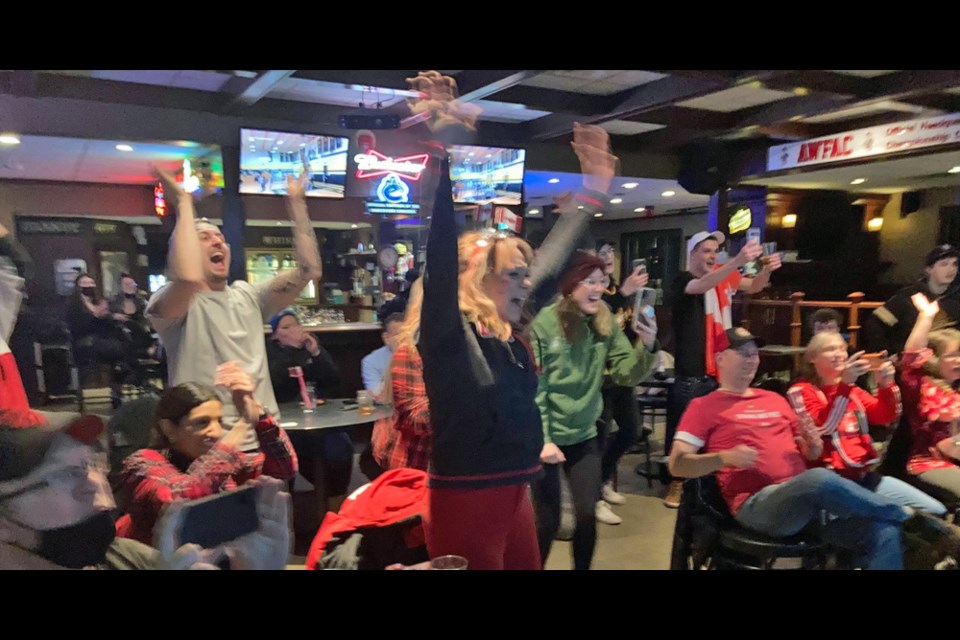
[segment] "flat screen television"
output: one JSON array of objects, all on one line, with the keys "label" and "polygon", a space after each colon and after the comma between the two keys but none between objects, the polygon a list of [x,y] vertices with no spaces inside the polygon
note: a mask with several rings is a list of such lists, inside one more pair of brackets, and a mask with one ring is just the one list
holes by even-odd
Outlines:
[{"label": "flat screen television", "polygon": [[306,193],[307,197],[344,198],[347,165],[348,141],[347,137],[247,129],[241,128],[240,176],[240,194],[285,195],[287,176],[299,176],[305,164],[309,167],[310,181]]},{"label": "flat screen television", "polygon": [[524,173],[525,153],[523,149],[458,145],[451,145],[448,149],[451,161],[451,179],[453,186],[454,201],[460,203],[490,203],[502,205],[521,205]]}]

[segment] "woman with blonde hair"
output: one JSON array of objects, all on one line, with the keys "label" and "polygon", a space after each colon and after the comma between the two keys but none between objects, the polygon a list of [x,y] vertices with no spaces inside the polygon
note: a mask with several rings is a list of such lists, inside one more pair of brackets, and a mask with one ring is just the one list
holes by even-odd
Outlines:
[{"label": "woman with blonde hair", "polygon": [[601,128],[576,126],[573,147],[581,161],[585,190],[577,196],[584,209],[561,217],[531,267],[533,253],[527,242],[501,233],[469,232],[458,240],[448,160],[441,161],[428,246],[419,349],[430,410],[433,437],[425,531],[430,556],[453,554],[467,558],[471,569],[541,569],[534,518],[528,485],[542,473],[540,458],[543,442],[541,418],[536,402],[537,372],[529,347],[517,331],[527,299],[546,279],[558,273],[595,212],[604,204],[617,159],[609,153],[607,134]]},{"label": "woman with blonde hair", "polygon": [[575,570],[589,570],[596,542],[596,502],[601,490],[601,454],[596,423],[603,410],[602,384],[606,370],[615,384],[634,388],[655,365],[656,324],[644,324],[635,318],[631,327],[640,337],[635,348],[629,341],[602,297],[609,284],[603,259],[589,253],[578,253],[560,280],[560,301],[543,309],[531,324],[531,341],[536,361],[542,369],[536,399],[542,417],[544,446],[539,457],[546,467],[544,477],[533,485],[540,553],[545,562],[560,524],[561,509],[559,472],[561,464],[570,484],[576,519],[572,548]]},{"label": "woman with blonde hair", "polygon": [[378,465],[384,470],[400,468],[412,468],[428,471],[432,440],[429,404],[423,379],[423,363],[417,348],[423,293],[422,278],[418,278],[411,287],[404,318],[396,338],[396,348],[384,379],[382,401],[393,405],[393,415],[380,420],[375,424],[372,437],[373,455]]},{"label": "woman with blonde hair", "polygon": [[960,385],[960,332],[953,328],[930,332],[933,321],[939,310],[938,303],[927,299],[921,292],[913,295],[912,300],[919,313],[916,323],[906,342],[901,360],[901,373],[906,418],[909,422],[912,439],[907,471],[925,484],[944,492],[944,498],[960,499],[960,436],[957,428],[960,421],[960,394],[957,390]]},{"label": "woman with blonde hair", "polygon": [[869,424],[887,424],[899,419],[901,412],[900,391],[894,380],[894,368],[891,362],[884,361],[876,374],[878,388],[876,397],[856,385],[856,380],[870,370],[870,362],[862,358],[864,351],[848,356],[845,339],[838,332],[824,332],[813,336],[806,349],[801,370],[801,381],[790,387],[787,397],[800,419],[815,428],[823,438],[823,451],[817,464],[829,469],[903,506],[913,507],[936,515],[943,515],[947,510],[942,503],[916,488],[896,478],[880,475],[871,469],[880,460],[869,432]]}]

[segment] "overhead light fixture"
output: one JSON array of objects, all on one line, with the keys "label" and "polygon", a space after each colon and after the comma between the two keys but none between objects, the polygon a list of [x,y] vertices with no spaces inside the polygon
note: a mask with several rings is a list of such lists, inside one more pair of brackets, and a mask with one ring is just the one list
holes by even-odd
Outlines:
[{"label": "overhead light fixture", "polygon": [[867,224],[868,231],[875,232],[882,230],[883,221],[883,217],[876,217],[869,220]]},{"label": "overhead light fixture", "polygon": [[794,95],[801,96],[807,96],[810,92],[808,88],[800,86],[801,87],[794,87],[793,90]]},{"label": "overhead light fixture", "polygon": [[582,205],[577,206],[578,210],[583,210],[584,208],[584,206]]},{"label": "overhead light fixture", "polygon": [[538,209],[532,209],[528,211],[528,215],[536,215],[540,213],[540,210]]},{"label": "overhead light fixture", "polygon": [[598,212],[594,214],[595,219],[596,218],[600,218],[603,217],[604,213],[602,212]]},{"label": "overhead light fixture", "polygon": [[672,197],[676,195],[676,192],[672,190],[669,190],[662,192],[661,196],[664,197]]},{"label": "overhead light fixture", "polygon": [[351,224],[351,228],[354,229],[358,228],[358,225],[356,224]]},{"label": "overhead light fixture", "polygon": [[948,173],[953,174],[960,173],[960,166],[955,166],[948,170]]},{"label": "overhead light fixture", "polygon": [[622,187],[626,189],[633,189],[639,186],[639,183],[635,182],[629,182],[623,184]]},{"label": "overhead light fixture", "polygon": [[634,209],[634,212],[639,213],[641,213],[645,211],[647,209],[644,207],[639,207]]},{"label": "overhead light fixture", "polygon": [[115,147],[117,150],[125,152],[131,152],[133,151],[133,147],[127,144],[117,144]]},{"label": "overhead light fixture", "polygon": [[794,228],[796,225],[797,215],[793,213],[783,215],[781,222],[783,228]]},{"label": "overhead light fixture", "polygon": [[560,179],[556,178],[552,178],[548,180],[548,183],[552,184],[556,184],[560,182]]},{"label": "overhead light fixture", "polygon": [[21,143],[20,139],[17,135],[13,134],[2,134],[0,137],[0,144],[9,145],[17,145]]},{"label": "overhead light fixture", "polygon": [[622,198],[614,198],[610,200],[611,205],[612,204],[619,204],[623,202]]},{"label": "overhead light fixture", "polygon": [[790,123],[791,122],[796,122],[801,120],[806,116],[800,115],[794,115],[789,118]]},{"label": "overhead light fixture", "polygon": [[865,178],[858,178],[853,180],[849,183],[852,185],[857,185],[865,183],[868,180]]}]

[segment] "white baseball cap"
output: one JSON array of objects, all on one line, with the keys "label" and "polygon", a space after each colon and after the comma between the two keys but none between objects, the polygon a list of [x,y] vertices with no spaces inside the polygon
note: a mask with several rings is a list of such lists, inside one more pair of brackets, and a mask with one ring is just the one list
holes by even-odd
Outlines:
[{"label": "white baseball cap", "polygon": [[717,241],[720,246],[725,242],[725,236],[722,232],[718,231],[707,232],[707,231],[696,232],[688,241],[687,246],[687,254],[689,256],[698,244],[707,239],[712,238]]}]

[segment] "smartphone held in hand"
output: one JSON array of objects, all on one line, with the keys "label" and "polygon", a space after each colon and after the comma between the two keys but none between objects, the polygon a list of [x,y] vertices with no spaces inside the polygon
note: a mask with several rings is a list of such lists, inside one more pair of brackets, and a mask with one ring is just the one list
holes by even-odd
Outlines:
[{"label": "smartphone held in hand", "polygon": [[646,259],[642,258],[638,258],[631,261],[631,273],[635,271],[640,267],[640,273],[647,273],[647,263]]},{"label": "smartphone held in hand", "polygon": [[649,327],[656,327],[655,305],[658,292],[654,289],[645,287],[639,290],[636,296],[634,306],[634,316],[640,322]]},{"label": "smartphone held in hand", "polygon": [[223,492],[187,503],[183,509],[182,522],[179,535],[180,544],[194,543],[204,548],[212,548],[256,531],[259,524],[256,506],[257,487],[247,486],[235,490]]}]

